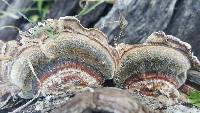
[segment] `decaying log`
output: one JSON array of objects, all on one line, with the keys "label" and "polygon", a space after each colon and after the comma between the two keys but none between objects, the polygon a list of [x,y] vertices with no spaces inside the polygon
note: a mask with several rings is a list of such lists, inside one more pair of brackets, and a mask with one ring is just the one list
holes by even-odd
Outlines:
[{"label": "decaying log", "polygon": [[140,104],[137,100],[138,99],[133,98],[130,93],[127,92],[129,91],[122,90],[115,88],[106,88],[102,89],[97,89],[93,91],[95,92],[89,92],[78,94],[71,100],[64,104],[51,111],[50,113],[150,113],[150,111],[144,106]]}]

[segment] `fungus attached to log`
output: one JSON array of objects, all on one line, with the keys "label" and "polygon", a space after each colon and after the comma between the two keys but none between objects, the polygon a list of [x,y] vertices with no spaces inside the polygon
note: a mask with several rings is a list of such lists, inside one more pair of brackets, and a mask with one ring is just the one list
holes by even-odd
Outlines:
[{"label": "fungus attached to log", "polygon": [[[31,32],[30,34],[22,33],[21,35],[22,39],[21,40],[22,46],[27,46],[17,53],[13,62],[10,76],[11,82],[18,86],[24,91],[23,96],[30,96],[34,94],[39,90],[44,94],[57,94],[58,92],[77,91],[81,90],[87,87],[100,87],[104,80],[112,77],[116,66],[115,53],[112,47],[109,46],[103,33],[97,30],[93,29],[89,29],[83,28],[80,24],[78,20],[72,17],[65,17],[58,20],[48,20],[41,24],[29,30]],[[30,65],[34,68],[32,70]]]},{"label": "fungus attached to log", "polygon": [[[187,83],[188,81],[199,85],[200,63],[198,59],[192,54],[190,45],[170,35],[166,35],[162,32],[156,32],[149,36],[145,43],[136,45],[120,44],[114,48],[109,45],[104,34],[100,31],[95,29],[87,29],[81,26],[78,20],[73,17],[64,17],[57,20],[49,19],[44,21],[33,28],[29,29],[29,32],[20,32],[21,39],[18,41],[0,42],[1,53],[0,60],[1,65],[0,67],[1,73],[0,78],[0,82],[5,84],[0,84],[0,87],[9,86],[13,86],[14,90],[18,93],[20,88],[21,92],[18,95],[22,98],[35,100],[41,93],[45,101],[49,102],[49,98],[56,100],[52,106],[60,106],[52,111],[80,113],[93,112],[106,112],[110,113],[115,112],[123,113],[130,112],[146,112],[140,104],[127,93],[121,90],[112,88],[96,89],[94,88],[105,86],[105,80],[112,79],[118,87],[128,89],[128,91],[145,105],[154,110],[161,107],[164,105],[170,105],[177,102],[179,95],[178,89],[186,94],[189,92],[190,88]],[[1,92],[0,96],[5,95],[10,92],[6,90]],[[68,97],[70,95],[79,94],[71,100]],[[95,92],[84,92],[89,89]],[[69,103],[63,104],[67,99]],[[30,102],[24,105],[32,103]]]},{"label": "fungus attached to log", "polygon": [[142,94],[148,96],[152,96],[158,98],[162,95],[163,96],[173,100],[179,96],[178,88],[185,83],[187,74],[187,70],[190,69],[191,65],[189,57],[187,53],[191,51],[187,43],[184,43],[176,38],[171,36],[166,35],[162,32],[156,32],[151,35],[146,41],[146,43],[139,45],[124,45],[122,44],[117,47],[120,55],[120,59],[116,74],[114,78],[117,85],[121,87],[127,88],[132,91],[138,91]]}]

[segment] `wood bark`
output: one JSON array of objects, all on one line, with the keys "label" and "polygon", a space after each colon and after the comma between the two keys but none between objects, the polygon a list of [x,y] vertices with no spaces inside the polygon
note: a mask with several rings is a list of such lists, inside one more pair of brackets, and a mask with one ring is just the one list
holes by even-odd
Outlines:
[{"label": "wood bark", "polygon": [[79,94],[78,94],[73,98],[65,104],[62,105],[51,111],[50,113],[150,113],[150,112],[146,107],[139,103],[137,99],[133,98],[128,92],[129,91],[122,90],[115,88],[104,88],[102,89],[97,89],[93,92],[87,92]]}]

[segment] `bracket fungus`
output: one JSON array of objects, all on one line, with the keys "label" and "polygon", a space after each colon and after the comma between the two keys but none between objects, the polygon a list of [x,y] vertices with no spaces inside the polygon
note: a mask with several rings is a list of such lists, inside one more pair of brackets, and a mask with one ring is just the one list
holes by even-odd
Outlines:
[{"label": "bracket fungus", "polygon": [[[1,54],[1,67],[0,65],[1,73],[0,78],[2,83],[7,83],[8,87],[10,85],[16,86],[22,91],[19,94],[21,98],[29,99],[38,94],[48,97],[49,96],[64,95],[67,93],[77,93],[92,88],[102,87],[105,80],[113,79],[117,87],[127,89],[134,95],[135,91],[145,97],[148,101],[153,99],[164,104],[170,104],[175,103],[180,94],[178,90],[187,80],[199,84],[200,82],[198,81],[191,80],[192,77],[199,78],[200,72],[200,64],[197,58],[193,56],[190,45],[170,35],[166,35],[162,32],[156,32],[149,36],[145,43],[141,44],[130,45],[121,43],[114,48],[109,45],[106,37],[101,31],[94,29],[90,29],[84,28],[76,18],[72,17],[63,17],[59,19],[48,19],[32,28],[27,32],[20,32],[21,39],[18,41],[0,42]],[[109,107],[122,103],[112,103],[120,101],[107,101],[106,98],[111,98],[108,90],[111,90],[113,97],[118,97],[118,91],[109,88],[104,90],[95,90],[99,93],[86,93],[89,97],[85,97],[85,94],[81,97],[77,97],[68,103],[73,103],[75,99],[82,100],[76,104],[81,106],[83,101],[88,106],[90,101],[86,102],[85,98],[91,98],[95,94],[102,94],[104,98],[102,102]],[[76,107],[69,104],[64,105],[72,108],[68,109],[69,110]],[[98,105],[101,107],[104,105],[100,104]],[[129,98],[129,96],[123,98]],[[140,97],[137,98],[141,100]]]},{"label": "bracket fungus", "polygon": [[20,88],[24,92],[20,95],[25,98],[30,98],[34,95],[39,91],[45,95],[48,94],[55,94],[59,92],[76,91],[82,90],[87,87],[100,87],[104,80],[112,77],[114,73],[114,69],[116,66],[115,53],[112,47],[109,46],[103,33],[100,31],[93,29],[87,29],[82,27],[77,19],[72,17],[65,17],[58,20],[52,20],[50,19],[29,30],[29,33],[25,32],[21,32],[21,38],[20,42],[21,44],[16,50],[14,55],[12,55],[14,59],[12,63],[9,76],[11,82]]},{"label": "bracket fungus", "polygon": [[[191,49],[190,45],[186,43],[181,41],[175,37],[168,35],[166,35],[162,32],[156,32],[150,35],[144,44],[130,45],[120,44],[117,48],[120,55],[119,65],[118,65],[116,74],[114,77],[115,83],[120,87],[127,88],[131,91],[138,91],[142,94],[148,96],[154,97],[163,103],[173,103],[179,96],[179,91],[177,90],[180,86],[184,84],[187,78],[187,72],[191,67],[190,57],[192,56]],[[165,100],[169,100],[168,102]]]}]

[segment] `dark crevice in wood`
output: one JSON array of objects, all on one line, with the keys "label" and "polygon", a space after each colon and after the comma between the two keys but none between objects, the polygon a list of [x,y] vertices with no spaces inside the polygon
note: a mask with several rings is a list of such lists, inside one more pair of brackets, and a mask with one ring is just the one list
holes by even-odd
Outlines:
[{"label": "dark crevice in wood", "polygon": [[112,112],[111,112],[103,110],[94,109],[90,108],[86,108],[82,113],[114,113]]},{"label": "dark crevice in wood", "polygon": [[166,32],[168,32],[168,28],[172,26],[171,23],[175,20],[173,19],[177,17],[175,17],[177,13],[177,10],[181,5],[183,1],[181,0],[177,0],[174,7],[173,13],[166,28],[165,27],[164,32],[168,33]]},{"label": "dark crevice in wood", "polygon": [[197,89],[195,90],[200,90],[200,85],[195,83],[188,80],[187,79],[185,84],[192,87],[193,88]]}]

